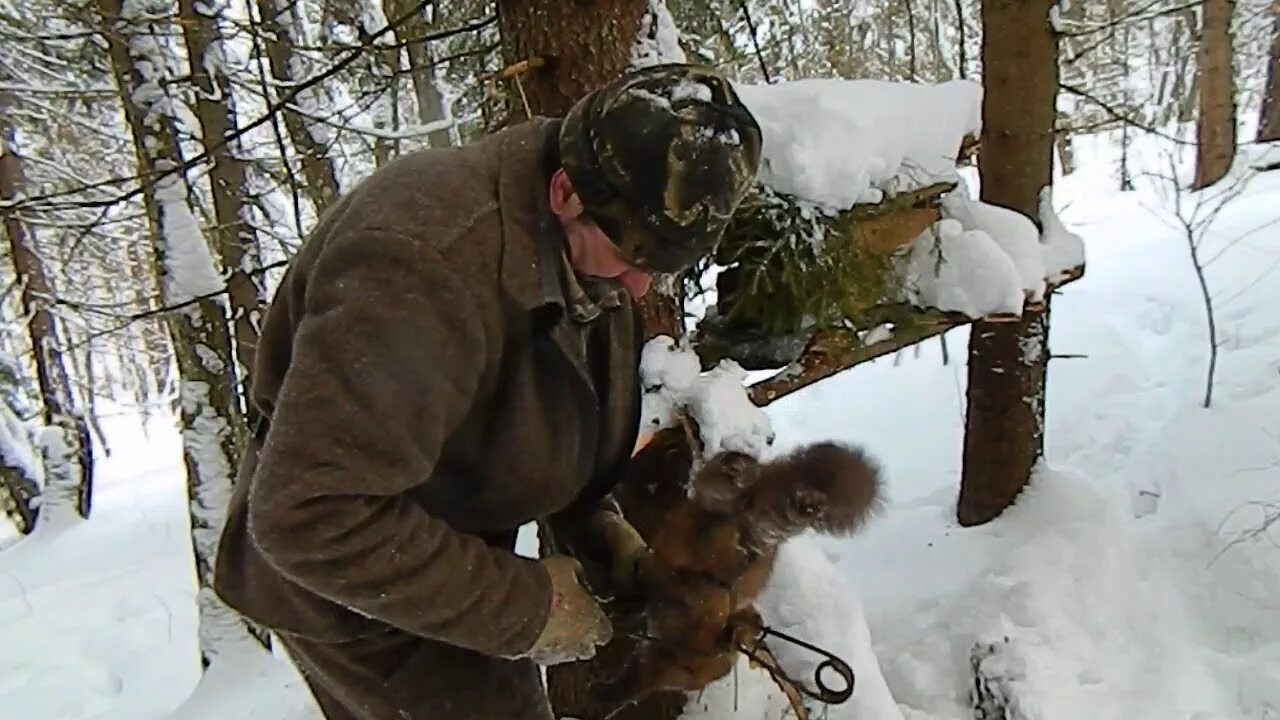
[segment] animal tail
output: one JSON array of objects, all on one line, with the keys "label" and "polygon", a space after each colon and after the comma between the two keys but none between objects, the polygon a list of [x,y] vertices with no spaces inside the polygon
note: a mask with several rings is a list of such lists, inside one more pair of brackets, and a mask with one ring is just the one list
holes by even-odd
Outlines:
[{"label": "animal tail", "polygon": [[788,506],[784,511],[795,524],[806,526],[822,533],[843,536],[855,533],[882,508],[883,500],[883,484],[880,464],[862,449],[838,442],[821,442],[802,447],[783,457],[768,463],[762,474],[762,480],[773,486],[773,502]]}]

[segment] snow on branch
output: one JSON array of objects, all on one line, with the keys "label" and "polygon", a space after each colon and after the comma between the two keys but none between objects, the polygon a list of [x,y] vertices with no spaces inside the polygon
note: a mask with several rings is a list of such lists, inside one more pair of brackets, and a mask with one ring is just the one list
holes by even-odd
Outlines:
[{"label": "snow on branch", "polygon": [[762,85],[739,85],[736,89],[761,126],[764,140],[758,182],[771,188],[838,212],[936,183],[957,181],[956,162],[965,137],[978,134],[981,128],[982,86],[966,79],[935,84],[845,79],[806,79]]},{"label": "snow on branch", "polygon": [[734,450],[758,457],[773,443],[774,433],[768,416],[750,400],[745,384],[747,374],[736,361],[725,359],[707,373],[702,373],[699,357],[690,347],[678,345],[670,336],[662,335],[649,340],[642,352],[640,374],[644,391],[642,409],[642,434],[676,425],[678,413],[686,413],[697,425],[705,454],[711,455],[724,450]]},{"label": "snow on branch", "polygon": [[[21,210],[53,210],[73,208],[108,207],[137,198],[145,193],[150,185],[160,178],[181,172],[209,161],[222,148],[272,121],[275,116],[309,90],[333,77],[366,55],[365,47],[353,50],[336,59],[324,69],[293,85],[274,103],[270,103],[259,117],[240,125],[224,137],[222,141],[209,144],[199,153],[150,178],[140,175],[115,177],[95,184],[95,188],[119,184],[141,183],[122,193],[98,200],[71,201],[66,199],[80,194],[87,188],[74,188],[25,197],[6,206]],[[482,20],[427,34],[420,39],[425,43],[464,33],[478,31],[493,23],[495,19],[491,16]],[[372,43],[417,16],[416,9],[394,20],[384,27],[369,34],[367,41]]]},{"label": "snow on branch", "polygon": [[920,307],[960,313],[974,319],[997,316],[1020,316],[1026,303],[1042,303],[1049,290],[1079,276],[1086,262],[1082,238],[1066,229],[1053,208],[1051,187],[1041,190],[1039,205],[1040,228],[1024,214],[970,198],[963,183],[942,201],[943,219],[919,235],[912,243],[900,299]]},{"label": "snow on branch", "polygon": [[218,295],[225,286],[207,242],[202,234],[197,220],[192,213],[179,178],[165,175],[156,184],[154,195],[158,204],[164,252],[164,299],[171,304],[187,303],[198,297]]}]

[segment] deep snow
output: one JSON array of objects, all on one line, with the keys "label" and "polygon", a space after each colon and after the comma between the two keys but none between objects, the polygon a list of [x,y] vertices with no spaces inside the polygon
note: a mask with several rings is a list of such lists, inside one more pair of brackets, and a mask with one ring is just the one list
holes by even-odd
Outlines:
[{"label": "deep snow", "polygon": [[[1050,366],[1046,465],[1014,509],[982,528],[961,529],[954,521],[963,418],[965,328],[947,335],[952,363],[941,365],[938,342],[846,372],[782,400],[767,410],[776,452],[829,436],[863,444],[884,463],[891,502],[881,517],[852,540],[801,539],[789,547],[763,602],[767,620],[840,653],[860,670],[856,701],[831,711],[830,718],[968,719],[969,657],[976,643],[999,648],[983,667],[1001,675],[1029,718],[1046,719],[1273,720],[1280,717],[1280,550],[1273,535],[1250,536],[1280,505],[1280,241],[1280,172],[1257,178],[1211,229],[1205,256],[1231,245],[1208,269],[1223,338],[1214,408],[1199,408],[1207,352],[1205,322],[1186,246],[1149,179],[1134,193],[1117,192],[1109,143],[1077,138],[1080,171],[1057,186],[1053,199],[1067,228],[1086,239],[1089,273],[1053,299],[1052,353],[1086,356],[1053,360]],[[0,717],[51,720],[145,720],[151,718],[309,718],[314,712],[287,663],[266,662],[234,672],[215,671],[187,705],[199,677],[194,586],[179,439],[171,427],[155,421],[144,438],[132,414],[105,419],[115,453],[102,461],[94,519],[54,535],[27,540],[0,552]],[[760,719],[778,701],[744,672],[703,696],[725,701],[700,717]],[[1155,146],[1137,145],[1130,160],[1156,167]],[[800,655],[787,659],[794,668],[809,660]]]}]

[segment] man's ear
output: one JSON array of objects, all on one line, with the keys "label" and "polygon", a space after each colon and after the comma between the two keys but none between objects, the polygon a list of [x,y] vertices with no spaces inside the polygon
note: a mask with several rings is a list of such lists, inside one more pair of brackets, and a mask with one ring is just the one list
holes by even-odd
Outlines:
[{"label": "man's ear", "polygon": [[559,167],[553,175],[549,184],[549,199],[551,212],[563,220],[578,218],[583,212],[583,205],[564,169]]}]

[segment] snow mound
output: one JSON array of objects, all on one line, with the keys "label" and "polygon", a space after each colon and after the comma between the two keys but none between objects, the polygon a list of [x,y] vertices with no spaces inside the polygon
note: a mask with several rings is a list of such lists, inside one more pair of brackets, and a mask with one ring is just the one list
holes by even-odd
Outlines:
[{"label": "snow mound", "polygon": [[233,717],[239,720],[321,720],[322,716],[303,680],[282,650],[283,657],[278,658],[266,652],[247,653],[215,663],[208,669],[192,693],[182,705],[166,716],[164,720],[219,720]]},{"label": "snow mound", "polygon": [[835,210],[846,210],[859,203],[877,203],[885,196],[956,178],[956,159],[964,137],[981,131],[982,85],[964,79],[933,85],[872,80],[803,79],[764,85],[737,85],[736,89],[761,126],[764,143],[758,179],[764,185]]},{"label": "snow mound", "polygon": [[41,483],[43,475],[43,466],[40,459],[41,455],[37,447],[38,433],[35,428],[17,417],[3,400],[0,400],[0,466],[15,468],[26,477]]},{"label": "snow mound", "polygon": [[[1227,710],[1280,708],[1280,650],[1263,637],[1280,638],[1280,616],[1252,604],[1280,597],[1280,576],[1274,564],[1235,558],[1236,566],[1209,567],[1215,543],[1211,528],[1182,523],[1135,525],[1124,487],[1042,468],[1012,509],[985,527],[955,532],[926,548],[898,545],[895,552],[944,554],[931,561],[950,569],[953,591],[900,600],[892,616],[879,618],[877,647],[886,680],[909,718],[973,718],[972,687],[982,686],[987,706],[1002,704],[1010,710],[1008,717],[1118,720],[1122,718],[1227,717]],[[1243,664],[1251,668],[1239,699],[1226,694],[1219,674],[1239,674]],[[1240,627],[1208,628],[1205,617],[1224,617],[1222,603],[1233,603]],[[923,520],[919,511],[901,514],[894,522],[919,526]],[[1217,607],[1197,607],[1198,594],[1205,593]],[[1236,636],[1246,628],[1265,637]]]},{"label": "snow mound", "polygon": [[687,412],[697,424],[708,455],[729,449],[760,457],[772,442],[774,434],[768,416],[749,399],[746,386],[748,374],[736,361],[726,359],[704,374],[695,351],[686,346],[678,345],[670,336],[659,336],[650,340],[642,350],[640,374],[643,387],[641,433],[674,426],[677,412]]},{"label": "snow mound", "polygon": [[968,198],[963,185],[941,199],[943,217],[958,220],[966,230],[980,230],[992,239],[1011,258],[1018,273],[1023,290],[1033,303],[1043,300],[1046,290],[1046,249],[1041,246],[1040,233],[1031,219],[1016,211]]},{"label": "snow mound", "polygon": [[917,306],[961,313],[974,319],[994,314],[1021,314],[1024,302],[1022,277],[1013,259],[983,230],[965,230],[960,222],[954,219],[943,219],[922,233],[912,242],[905,270],[902,299]]},{"label": "snow mound", "polygon": [[1051,282],[1061,278],[1064,273],[1070,270],[1081,267],[1085,264],[1085,252],[1083,239],[1065,227],[1053,206],[1052,187],[1046,186],[1041,192],[1039,200],[1039,213],[1043,232],[1040,240],[1043,249],[1045,276]]}]

